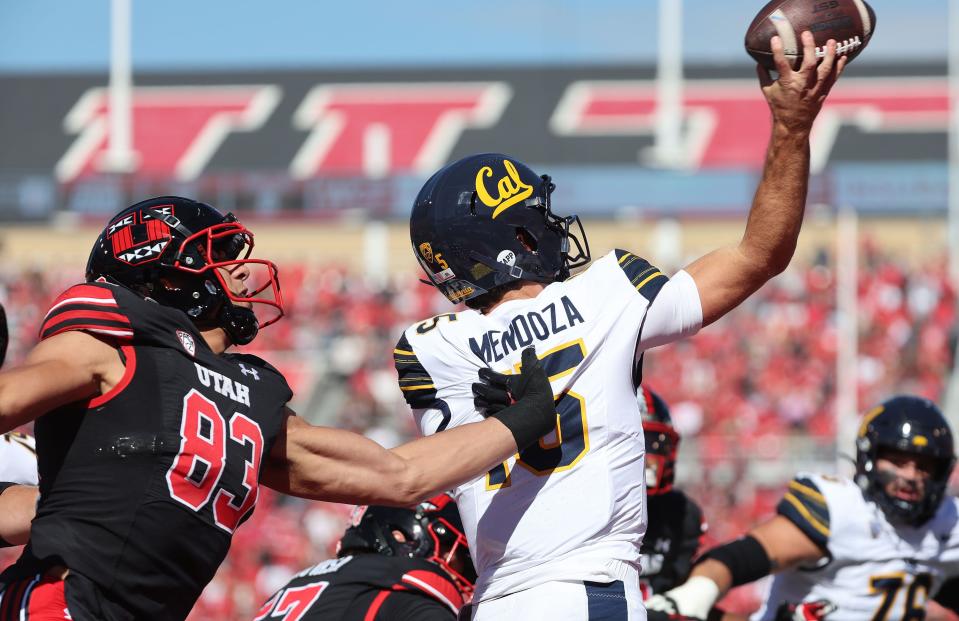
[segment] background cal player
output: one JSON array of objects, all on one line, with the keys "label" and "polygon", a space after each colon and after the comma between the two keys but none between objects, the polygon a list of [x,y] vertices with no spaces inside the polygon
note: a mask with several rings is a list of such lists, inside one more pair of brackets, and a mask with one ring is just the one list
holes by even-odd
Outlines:
[{"label": "background cal player", "polygon": [[752,617],[758,621],[773,619],[782,602],[827,600],[838,607],[825,618],[836,621],[867,619],[886,621],[955,618],[946,610],[959,611],[959,500],[945,496],[947,483],[955,463],[953,436],[939,409],[930,401],[912,396],[899,396],[886,401],[865,415],[857,439],[857,472],[855,481],[824,475],[797,475],[777,508],[777,515],[737,541],[709,550],[685,584],[652,599],[649,606],[695,618],[704,619],[716,598],[730,588],[776,572],[763,607]]}]

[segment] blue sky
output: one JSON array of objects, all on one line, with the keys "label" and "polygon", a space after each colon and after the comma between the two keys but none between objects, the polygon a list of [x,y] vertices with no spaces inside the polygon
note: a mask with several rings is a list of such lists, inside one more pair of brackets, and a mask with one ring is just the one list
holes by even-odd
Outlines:
[{"label": "blue sky", "polygon": [[[571,64],[605,62],[653,62],[656,49],[657,0],[485,0],[466,2],[455,0],[344,0],[133,0],[134,68],[140,70],[228,68],[515,64]],[[109,0],[1,0],[0,5],[0,72],[106,70],[109,46]],[[944,59],[946,52],[946,0],[912,0],[908,2],[872,1],[878,16],[878,29],[868,54],[875,59]],[[743,32],[763,0],[684,0],[684,45],[686,61],[748,62],[742,48]]]}]

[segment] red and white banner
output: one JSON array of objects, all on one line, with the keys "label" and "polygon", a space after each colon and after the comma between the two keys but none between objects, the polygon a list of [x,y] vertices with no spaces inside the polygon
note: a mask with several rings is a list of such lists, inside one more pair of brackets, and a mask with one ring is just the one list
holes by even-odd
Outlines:
[{"label": "red and white banner", "polygon": [[[188,181],[197,177],[231,132],[258,130],[275,108],[281,97],[280,88],[272,85],[240,85],[236,86],[194,86],[138,87],[133,90],[131,107],[133,160],[130,172],[147,177],[173,178],[180,181]],[[78,136],[55,165],[56,176],[62,182],[69,182],[86,175],[103,172],[110,136],[108,91],[103,88],[92,88],[86,92],[72,108],[64,120],[64,131]]]}]

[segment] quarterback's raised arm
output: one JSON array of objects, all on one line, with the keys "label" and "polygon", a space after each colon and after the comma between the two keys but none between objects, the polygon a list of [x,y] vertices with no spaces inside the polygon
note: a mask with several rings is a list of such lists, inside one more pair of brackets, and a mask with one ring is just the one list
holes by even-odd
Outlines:
[{"label": "quarterback's raised arm", "polygon": [[23,364],[0,372],[0,434],[14,429],[61,405],[102,394],[120,382],[125,369],[117,350],[111,345],[85,332],[69,331],[48,338],[40,342],[28,355]]},{"label": "quarterback's raised arm", "polygon": [[695,261],[685,268],[696,282],[702,305],[704,326],[713,322],[734,308],[771,278],[784,270],[793,256],[804,213],[809,175],[809,136],[814,121],[826,97],[845,64],[846,57],[836,58],[836,43],[830,39],[825,57],[818,66],[812,33],[804,32],[802,38],[804,51],[802,64],[798,71],[792,71],[783,53],[783,44],[778,37],[773,37],[772,46],[779,76],[775,82],[761,65],[757,67],[762,88],[772,113],[772,131],[761,179],[753,200],[744,235],[738,245],[718,249]]},{"label": "quarterback's raised arm", "polygon": [[[556,418],[555,407],[549,381],[532,348],[524,351],[522,373],[506,377],[484,368],[480,373],[481,384],[474,385],[478,405],[487,411],[490,417],[483,421],[464,425],[413,441],[390,450],[360,435],[347,431],[309,425],[290,412],[262,474],[262,483],[282,492],[320,500],[356,503],[408,506],[479,476],[554,429]],[[510,404],[501,403],[507,391],[516,401]]]}]

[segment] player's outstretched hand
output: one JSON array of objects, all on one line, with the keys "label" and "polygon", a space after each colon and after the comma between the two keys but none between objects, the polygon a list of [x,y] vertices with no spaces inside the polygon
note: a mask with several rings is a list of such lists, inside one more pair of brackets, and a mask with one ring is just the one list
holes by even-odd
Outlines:
[{"label": "player's outstretched hand", "polygon": [[535,348],[529,347],[522,352],[520,373],[509,375],[502,374],[485,367],[479,370],[479,382],[472,385],[475,406],[484,416],[496,418],[511,431],[517,444],[517,449],[522,450],[555,428],[556,416],[552,389],[546,372],[536,355]]},{"label": "player's outstretched hand", "polygon": [[780,605],[776,612],[775,621],[821,621],[827,618],[830,613],[837,610],[838,606],[827,600],[823,599],[811,602],[802,602],[797,604],[786,602]]},{"label": "player's outstretched hand", "polygon": [[785,55],[782,40],[777,36],[772,38],[770,43],[779,79],[773,80],[768,70],[757,63],[757,71],[762,88],[776,122],[793,131],[809,131],[832,87],[845,67],[847,60],[845,56],[837,57],[837,42],[830,39],[827,43],[823,59],[820,63],[817,58],[814,38],[811,32],[805,30],[802,34],[803,60],[798,70],[793,71]]}]

